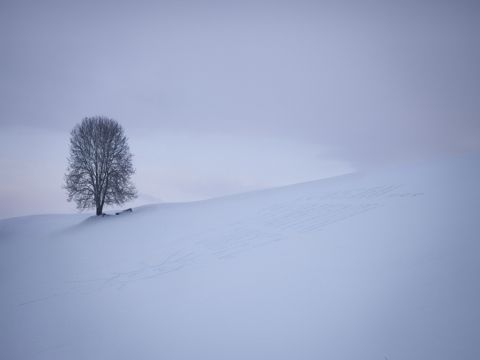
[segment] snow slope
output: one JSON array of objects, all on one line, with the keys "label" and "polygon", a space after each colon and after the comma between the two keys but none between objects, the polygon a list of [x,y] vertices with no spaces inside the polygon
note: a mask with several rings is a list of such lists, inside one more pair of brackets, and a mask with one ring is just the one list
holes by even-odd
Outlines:
[{"label": "snow slope", "polygon": [[140,207],[130,214],[100,218],[83,215],[50,215],[0,220],[0,359],[370,359],[480,359],[480,216],[480,156],[473,155],[366,174],[358,174],[199,202]]}]

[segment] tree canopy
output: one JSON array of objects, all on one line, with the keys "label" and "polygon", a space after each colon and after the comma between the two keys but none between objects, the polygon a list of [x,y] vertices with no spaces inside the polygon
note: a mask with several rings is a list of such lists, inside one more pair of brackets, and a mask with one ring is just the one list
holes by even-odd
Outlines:
[{"label": "tree canopy", "polygon": [[136,197],[136,188],[130,180],[135,171],[132,164],[132,156],[122,126],[116,121],[107,117],[97,116],[84,118],[81,123],[76,125],[71,133],[70,144],[70,153],[68,159],[68,167],[65,176],[65,188],[68,194],[68,201],[74,201],[79,209],[96,208],[96,215],[102,215],[104,205],[114,204],[119,205]]}]

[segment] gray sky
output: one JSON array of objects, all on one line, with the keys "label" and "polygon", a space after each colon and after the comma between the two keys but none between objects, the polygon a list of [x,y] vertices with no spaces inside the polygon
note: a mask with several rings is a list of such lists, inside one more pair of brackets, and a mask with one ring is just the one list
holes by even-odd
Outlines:
[{"label": "gray sky", "polygon": [[104,115],[118,119],[128,134],[137,172],[135,179],[143,200],[184,201],[309,180],[387,164],[480,149],[480,6],[478,1],[174,1],[0,1],[0,168],[0,217],[37,213],[71,211],[74,206],[66,203],[62,183],[71,128],[85,116]]}]

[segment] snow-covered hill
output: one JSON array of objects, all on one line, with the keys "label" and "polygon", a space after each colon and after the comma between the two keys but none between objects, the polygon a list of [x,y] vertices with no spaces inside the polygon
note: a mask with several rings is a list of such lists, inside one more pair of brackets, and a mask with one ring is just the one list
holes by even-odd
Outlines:
[{"label": "snow-covered hill", "polygon": [[0,359],[250,359],[360,359],[371,360],[480,359],[480,157],[476,155],[365,174],[358,174],[199,202],[139,207],[130,214],[98,218],[81,215],[31,216],[0,221]]}]

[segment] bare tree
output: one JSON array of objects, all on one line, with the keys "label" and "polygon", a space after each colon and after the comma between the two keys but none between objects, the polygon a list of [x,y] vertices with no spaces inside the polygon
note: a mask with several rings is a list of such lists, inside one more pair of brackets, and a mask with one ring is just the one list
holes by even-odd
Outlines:
[{"label": "bare tree", "polygon": [[98,116],[84,118],[81,123],[76,125],[71,133],[70,146],[70,154],[68,158],[68,168],[65,177],[65,188],[68,194],[68,201],[75,201],[78,209],[96,208],[97,216],[102,214],[104,205],[113,204],[119,205],[136,197],[136,190],[130,179],[135,171],[132,165],[132,158],[124,131],[120,124],[112,119]]}]

